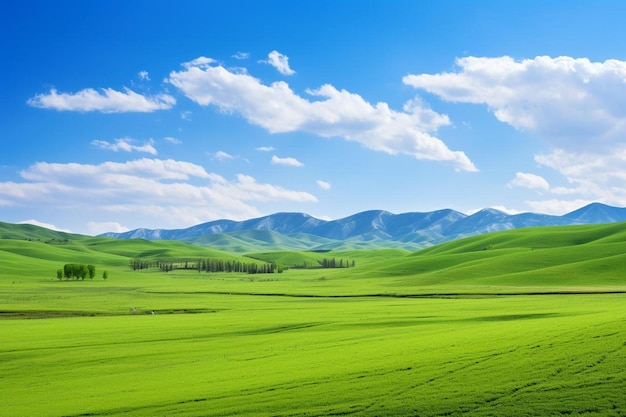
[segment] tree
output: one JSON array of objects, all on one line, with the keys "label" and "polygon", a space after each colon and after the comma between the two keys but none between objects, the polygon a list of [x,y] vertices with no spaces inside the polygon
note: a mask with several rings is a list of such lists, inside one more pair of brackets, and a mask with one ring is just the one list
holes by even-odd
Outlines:
[{"label": "tree", "polygon": [[84,280],[86,278],[87,274],[87,268],[84,264],[80,264],[79,266],[78,264],[78,277],[82,280]]},{"label": "tree", "polygon": [[63,269],[58,269],[57,272],[57,279],[62,280],[64,273]]},{"label": "tree", "polygon": [[87,265],[88,274],[90,279],[93,280],[95,276],[95,266],[90,264],[91,265]]},{"label": "tree", "polygon": [[108,278],[108,272],[105,270],[104,269],[102,276],[103,280],[107,280]]}]

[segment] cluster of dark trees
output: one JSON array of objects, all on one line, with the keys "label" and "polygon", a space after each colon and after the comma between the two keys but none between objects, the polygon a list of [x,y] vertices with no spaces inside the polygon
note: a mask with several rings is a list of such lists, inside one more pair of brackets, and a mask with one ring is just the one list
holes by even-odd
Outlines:
[{"label": "cluster of dark trees", "polygon": [[282,270],[273,263],[265,263],[261,264],[252,262],[248,263],[239,261],[208,258],[168,258],[154,259],[150,260],[134,258],[130,262],[130,266],[133,270],[137,270],[153,268],[158,268],[162,271],[167,272],[180,269],[187,270],[194,270],[208,272],[226,272],[256,274],[261,273],[269,273],[282,272]]},{"label": "cluster of dark trees", "polygon": [[355,266],[355,262],[353,259],[351,262],[347,260],[345,262],[342,258],[337,261],[334,257],[330,259],[328,259],[324,258],[320,263],[322,268],[344,268],[353,267]]},{"label": "cluster of dark trees", "polygon": [[[64,278],[67,280],[71,279],[78,280],[83,280],[88,277],[92,280],[95,276],[96,272],[95,266],[90,264],[89,265],[79,264],[65,264],[63,268],[57,270],[57,277],[60,281]],[[108,277],[108,273],[105,269],[102,274],[102,279],[107,281]]]},{"label": "cluster of dark trees", "polygon": [[83,280],[87,277],[92,280],[95,276],[95,266],[90,264],[89,265],[81,264],[65,264],[62,269],[57,270],[57,278],[60,280],[64,278],[67,279]]},{"label": "cluster of dark trees", "polygon": [[352,261],[340,259],[338,261],[335,257],[328,259],[329,258],[324,258],[316,263],[307,263],[306,261],[301,265],[297,265],[293,268],[309,269],[322,268],[347,268],[355,266],[355,262],[353,259]]}]

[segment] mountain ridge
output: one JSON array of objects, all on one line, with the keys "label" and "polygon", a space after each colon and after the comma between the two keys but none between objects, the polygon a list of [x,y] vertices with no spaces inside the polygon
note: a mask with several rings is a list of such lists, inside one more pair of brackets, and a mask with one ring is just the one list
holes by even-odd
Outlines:
[{"label": "mountain ridge", "polygon": [[[593,202],[569,213],[559,216],[535,213],[510,214],[491,208],[484,209],[469,215],[450,209],[444,209],[428,212],[411,212],[396,214],[383,210],[368,210],[335,220],[321,220],[304,213],[284,212],[241,221],[227,220],[216,220],[181,229],[150,229],[142,228],[120,233],[111,232],[98,235],[123,239],[176,240],[207,245],[218,244],[217,235],[210,239],[206,236],[225,234],[228,238],[244,239],[243,232],[256,231],[277,233],[285,236],[286,247],[306,247],[312,250],[341,247],[343,241],[354,244],[417,249],[463,237],[504,230],[528,227],[610,223],[626,221],[626,209]],[[305,244],[296,243],[303,238],[309,242]],[[268,236],[262,238],[276,240],[276,236]]]}]

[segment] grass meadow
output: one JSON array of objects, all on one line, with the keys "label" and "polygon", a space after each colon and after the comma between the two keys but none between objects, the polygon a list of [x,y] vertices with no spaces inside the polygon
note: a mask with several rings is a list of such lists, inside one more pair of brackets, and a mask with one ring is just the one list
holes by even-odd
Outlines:
[{"label": "grass meadow", "polygon": [[[332,256],[356,261],[354,269],[288,269],[284,273],[255,275],[186,271],[130,270],[129,258],[140,256],[209,256],[241,258],[175,242],[120,241],[76,236],[63,244],[14,237],[0,240],[0,416],[312,416],[335,415],[374,416],[622,416],[626,415],[626,332],[625,225],[615,225],[520,230],[466,239],[412,253],[401,250],[351,251],[324,253],[271,252],[251,255],[256,259],[298,263]],[[67,262],[96,263],[97,275],[93,281],[56,280],[55,271]],[[106,269],[110,278],[103,280],[100,274]]]}]

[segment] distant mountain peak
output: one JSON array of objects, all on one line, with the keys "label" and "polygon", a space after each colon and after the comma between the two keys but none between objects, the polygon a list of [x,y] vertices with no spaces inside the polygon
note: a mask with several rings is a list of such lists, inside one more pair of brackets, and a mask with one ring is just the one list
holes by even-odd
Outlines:
[{"label": "distant mountain peak", "polygon": [[123,238],[141,238],[154,240],[163,239],[205,242],[210,246],[216,244],[216,239],[201,239],[202,237],[218,234],[231,234],[249,231],[268,231],[287,236],[297,236],[301,241],[306,235],[311,237],[303,247],[307,247],[311,250],[315,249],[315,242],[325,239],[324,247],[336,246],[345,241],[377,243],[387,247],[402,247],[415,249],[471,235],[523,227],[608,223],[626,221],[626,208],[618,208],[599,203],[593,203],[562,216],[528,213],[512,215],[494,208],[485,208],[469,216],[451,209],[442,209],[426,213],[414,212],[395,214],[385,210],[368,210],[336,220],[322,220],[304,213],[294,212],[282,212],[244,221],[218,220],[200,224],[189,228],[171,230],[142,228],[123,233],[106,233],[100,236]]}]

